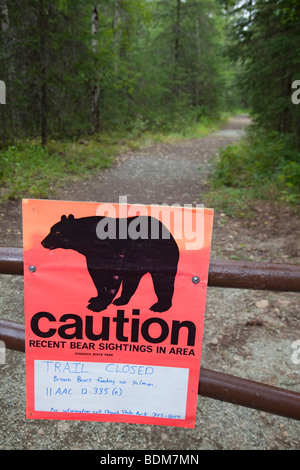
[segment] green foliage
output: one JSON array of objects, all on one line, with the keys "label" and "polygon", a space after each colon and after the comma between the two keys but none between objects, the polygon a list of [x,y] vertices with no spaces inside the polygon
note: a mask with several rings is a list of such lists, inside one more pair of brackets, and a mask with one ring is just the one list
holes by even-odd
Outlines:
[{"label": "green foliage", "polygon": [[271,132],[267,133],[254,127],[247,137],[240,142],[231,145],[220,151],[211,180],[212,186],[212,193],[216,192],[220,195],[224,189],[226,207],[230,206],[228,196],[234,196],[231,201],[234,206],[234,198],[241,198],[241,204],[248,199],[248,203],[251,198],[256,197],[281,203],[287,203],[295,206],[300,203],[300,152],[294,149],[290,136],[282,133]]},{"label": "green foliage", "polygon": [[224,39],[223,35],[224,19],[217,4],[214,0],[196,0],[190,1],[174,0],[167,2],[160,0],[156,0],[148,3],[152,8],[152,19],[151,26],[144,37],[140,37],[137,42],[139,54],[135,57],[140,76],[135,91],[132,110],[138,112],[138,119],[142,118],[147,128],[158,129],[162,127],[166,130],[171,129],[173,125],[180,126],[180,121],[184,124],[189,121],[193,124],[206,116],[214,119],[223,108],[226,98],[226,91],[229,81],[225,76],[230,67],[222,54]]},{"label": "green foliage", "polygon": [[92,170],[98,170],[110,166],[112,162],[112,156],[120,149],[115,142],[106,143],[90,142],[86,145],[71,142],[67,143],[58,143],[51,141],[47,147],[43,146],[39,143],[27,141],[27,142],[9,146],[7,150],[0,151],[0,183],[1,189],[0,196],[0,200],[4,201],[8,199],[18,199],[22,197],[48,197],[52,190],[58,187],[59,184],[67,181],[73,177],[78,177],[89,174]]},{"label": "green foliage", "polygon": [[202,138],[220,128],[229,118],[229,114],[225,113],[221,113],[218,117],[213,118],[206,116],[200,118],[192,113],[185,115],[179,114],[174,121],[168,122],[155,128],[154,131],[147,132],[151,139],[171,142],[177,140],[182,140],[192,138]]},{"label": "green foliage", "polygon": [[62,171],[63,162],[56,156],[52,158],[47,149],[37,144],[27,143],[29,144],[21,144],[14,146],[10,146],[7,150],[0,153],[1,173],[2,199],[11,198],[17,198],[25,194],[33,197],[38,195],[43,197],[53,182],[54,182],[58,172]]},{"label": "green foliage", "polygon": [[108,0],[97,5],[98,11],[98,33],[92,38],[91,32],[91,16],[94,2],[83,0],[46,0],[40,1],[17,0],[8,3],[9,27],[5,30],[0,27],[0,63],[1,79],[7,84],[7,105],[0,108],[0,144],[4,146],[21,138],[36,138],[40,135],[44,140],[72,138],[93,133],[94,129],[92,111],[92,88],[95,83],[99,86],[99,119],[101,131],[120,130],[129,131],[134,130],[145,131],[192,125],[204,116],[215,118],[225,105],[233,101],[233,94],[227,91],[232,88],[234,71],[223,54],[224,38],[224,18],[217,0],[148,0]]},{"label": "green foliage", "polygon": [[205,195],[206,199],[206,205],[207,205],[222,213],[223,212],[227,215],[231,217],[244,218],[252,218],[254,214],[252,207],[254,203],[254,199],[255,195],[247,188],[237,188],[222,186],[213,187],[213,188]]},{"label": "green foliage", "polygon": [[262,198],[277,204],[290,204],[297,207],[300,202],[300,106],[292,103],[292,82],[299,79],[300,61],[300,45],[299,38],[300,16],[300,2],[295,0],[220,0],[226,11],[228,19],[228,37],[227,50],[230,58],[234,61],[238,75],[238,81],[244,102],[250,109],[255,124],[245,139],[222,150],[216,163],[211,182],[212,186],[211,196],[216,203],[230,214],[242,216],[251,213],[251,205],[256,198]]},{"label": "green foliage", "polygon": [[130,132],[115,131],[102,133],[95,135],[91,138],[83,138],[74,140],[60,141],[50,140],[47,145],[43,146],[35,140],[25,140],[0,151],[0,203],[9,199],[19,199],[23,197],[39,197],[48,198],[60,185],[87,177],[102,169],[110,166],[114,161],[114,156],[129,150],[135,150],[154,141],[172,141],[180,139],[203,136],[217,128],[226,119],[225,115],[222,120],[216,121],[206,118],[201,120],[201,123],[195,122],[190,125],[186,122],[174,127],[171,132],[150,132],[145,130],[142,122]]},{"label": "green foliage", "polygon": [[300,2],[296,0],[245,0],[224,0],[230,20],[230,42],[228,48],[231,58],[240,64],[239,83],[251,109],[256,123],[267,131],[273,131],[290,134],[293,139],[293,145],[300,149],[300,107],[293,104],[291,98],[293,81],[299,79],[300,63],[300,43],[299,39],[300,17]]},{"label": "green foliage", "polygon": [[42,117],[45,118],[45,132],[52,137],[77,135],[89,130],[90,97],[91,59],[90,45],[85,34],[86,21],[84,1],[78,0],[71,2],[45,0],[41,1],[16,0],[12,3],[7,1],[9,22],[7,31],[0,30],[0,65],[1,77],[7,85],[7,105],[1,109],[0,141],[11,142],[20,137],[38,137],[42,131]]}]

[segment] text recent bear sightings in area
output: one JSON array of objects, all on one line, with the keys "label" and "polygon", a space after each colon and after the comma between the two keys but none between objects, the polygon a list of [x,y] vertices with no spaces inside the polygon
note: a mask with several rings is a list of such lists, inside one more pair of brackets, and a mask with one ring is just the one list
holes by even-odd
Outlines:
[{"label": "text recent bear sightings in area", "polygon": [[[157,301],[149,309],[155,312],[165,312],[171,307],[174,288],[174,284],[179,256],[179,249],[172,235],[160,221],[152,217],[143,216],[115,219],[99,216],[84,217],[76,219],[72,214],[67,217],[63,215],[60,221],[51,227],[49,235],[42,241],[42,246],[50,250],[59,248],[75,250],[86,257],[87,268],[97,290],[98,295],[89,299],[88,309],[95,312],[103,311],[112,303],[117,306],[126,305],[134,294],[141,279],[146,273],[150,273],[152,277],[154,290],[157,296]],[[115,298],[122,283],[121,296]],[[79,286],[74,286],[75,290]]]}]

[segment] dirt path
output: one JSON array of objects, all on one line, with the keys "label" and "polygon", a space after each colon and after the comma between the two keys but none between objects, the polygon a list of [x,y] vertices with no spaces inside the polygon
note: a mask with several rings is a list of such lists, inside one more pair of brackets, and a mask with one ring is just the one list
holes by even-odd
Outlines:
[{"label": "dirt path", "polygon": [[[25,388],[24,355],[13,351],[7,351],[6,365],[0,365],[0,426],[0,449],[151,449],[174,450],[229,449],[299,449],[300,423],[295,421],[198,396],[197,428],[191,430],[126,424],[52,421],[25,421]],[[202,359],[202,366],[208,368],[290,389],[300,392],[299,366],[292,363],[292,342],[300,338],[299,295],[293,294],[210,288],[208,292]],[[220,147],[239,138],[248,120],[246,116],[238,116],[220,131],[205,138],[167,144],[155,144],[143,150],[120,156],[115,166],[87,180],[63,189],[56,194],[55,199],[107,202],[118,202],[119,196],[127,195],[129,203],[156,204],[192,204],[205,202],[206,180],[211,168],[211,159]],[[279,219],[272,208],[260,205],[256,209],[257,217],[250,222],[231,218],[217,211],[215,217],[212,250],[212,258],[235,258],[299,263],[299,220],[283,211]],[[11,276],[0,276],[1,301],[0,306],[1,317],[23,322],[23,279]],[[2,246],[22,246],[20,204],[13,203],[1,208],[0,230]]]},{"label": "dirt path", "polygon": [[80,185],[74,185],[61,192],[61,197],[66,197],[78,200],[92,200],[106,202],[118,202],[120,195],[127,195],[129,203],[154,204],[182,204],[201,203],[201,194],[205,189],[206,180],[211,164],[210,158],[212,153],[217,152],[218,148],[236,139],[240,134],[241,130],[250,120],[245,116],[240,116],[232,120],[230,130],[225,128],[220,132],[202,139],[195,139],[169,144],[158,143],[143,150],[130,153],[120,157],[116,166],[104,171]]}]

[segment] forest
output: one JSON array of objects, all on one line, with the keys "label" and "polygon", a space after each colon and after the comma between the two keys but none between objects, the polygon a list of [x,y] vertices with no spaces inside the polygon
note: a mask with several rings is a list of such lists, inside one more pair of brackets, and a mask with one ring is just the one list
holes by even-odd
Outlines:
[{"label": "forest", "polygon": [[0,104],[0,201],[27,196],[47,196],[51,187],[67,174],[81,174],[111,165],[111,157],[121,149],[138,146],[145,137],[178,132],[182,135],[209,130],[233,113],[242,110],[250,113],[253,123],[246,139],[222,151],[212,178],[212,184],[217,193],[221,189],[233,191],[234,197],[240,197],[241,191],[254,189],[275,187],[278,198],[294,205],[299,204],[300,158],[300,80],[300,5],[298,0],[100,0],[96,2],[85,0],[0,0],[0,82],[5,88],[5,103]]}]

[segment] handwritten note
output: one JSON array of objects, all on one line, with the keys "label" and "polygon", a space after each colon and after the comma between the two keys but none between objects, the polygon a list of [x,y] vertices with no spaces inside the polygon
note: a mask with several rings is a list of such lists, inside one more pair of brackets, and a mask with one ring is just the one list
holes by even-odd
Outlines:
[{"label": "handwritten note", "polygon": [[76,362],[45,360],[34,360],[35,372],[35,411],[79,413],[131,415],[175,419],[185,419],[189,369],[146,365],[111,363]]}]

